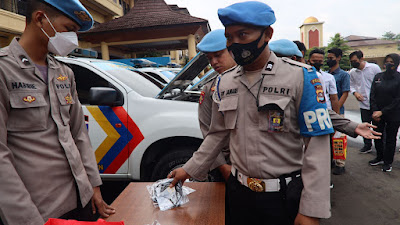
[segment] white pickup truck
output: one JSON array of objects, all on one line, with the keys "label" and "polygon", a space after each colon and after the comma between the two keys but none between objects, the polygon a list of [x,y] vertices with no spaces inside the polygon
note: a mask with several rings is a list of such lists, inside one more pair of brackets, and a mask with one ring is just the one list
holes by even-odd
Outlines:
[{"label": "white pickup truck", "polygon": [[209,64],[204,55],[199,54],[162,90],[147,79],[134,68],[121,63],[94,59],[61,57],[59,60],[70,65],[75,74],[79,98],[82,103],[90,138],[95,154],[99,170],[103,179],[119,179],[149,181],[165,178],[171,170],[183,165],[192,155],[202,142],[202,137],[199,126],[197,109],[200,92],[187,90],[194,78]]}]

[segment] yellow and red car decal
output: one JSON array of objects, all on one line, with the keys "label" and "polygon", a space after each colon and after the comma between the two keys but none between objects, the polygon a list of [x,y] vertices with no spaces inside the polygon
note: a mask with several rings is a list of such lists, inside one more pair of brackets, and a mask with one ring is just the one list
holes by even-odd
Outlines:
[{"label": "yellow and red car decal", "polygon": [[95,106],[86,106],[87,109],[106,134],[107,136],[95,151],[95,154],[100,173],[113,174],[117,172],[129,157],[132,152],[136,147],[144,138],[144,137],[137,125],[131,118],[123,107]]}]

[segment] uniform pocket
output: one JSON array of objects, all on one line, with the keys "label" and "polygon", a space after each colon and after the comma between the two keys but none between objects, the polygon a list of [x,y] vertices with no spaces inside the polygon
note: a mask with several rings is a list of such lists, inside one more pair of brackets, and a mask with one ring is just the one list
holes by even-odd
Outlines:
[{"label": "uniform pocket", "polygon": [[46,113],[45,109],[47,105],[44,97],[42,93],[28,92],[10,92],[10,101],[11,109],[8,117],[7,126],[7,131],[24,131],[24,132],[45,130],[47,127],[47,119],[45,113]]},{"label": "uniform pocket", "polygon": [[237,114],[238,100],[238,96],[232,96],[230,97],[226,97],[221,100],[218,110],[224,114],[224,118],[225,126],[226,129],[234,129],[236,128]]},{"label": "uniform pocket", "polygon": [[270,132],[288,132],[290,125],[290,110],[289,103],[292,97],[269,95],[261,95],[259,99],[259,126],[260,130]]},{"label": "uniform pocket", "polygon": [[69,90],[65,91],[57,91],[57,95],[60,103],[60,115],[62,119],[64,126],[65,126],[69,125],[70,119],[70,109],[71,105],[75,104],[75,102]]}]

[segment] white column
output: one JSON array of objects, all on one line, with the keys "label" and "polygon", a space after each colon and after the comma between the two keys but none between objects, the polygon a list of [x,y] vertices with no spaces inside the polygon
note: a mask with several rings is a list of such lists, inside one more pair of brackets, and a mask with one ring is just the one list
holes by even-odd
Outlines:
[{"label": "white column", "polygon": [[188,46],[189,60],[190,60],[196,56],[196,46],[195,35],[191,34],[188,37]]}]

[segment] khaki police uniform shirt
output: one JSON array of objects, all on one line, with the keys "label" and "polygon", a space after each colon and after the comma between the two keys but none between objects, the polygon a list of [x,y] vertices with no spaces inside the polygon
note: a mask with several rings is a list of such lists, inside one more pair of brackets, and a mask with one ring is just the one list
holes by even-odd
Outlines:
[{"label": "khaki police uniform shirt", "polygon": [[73,73],[69,67],[50,56],[47,57],[48,67],[48,85],[43,79],[42,75],[15,38],[9,46],[0,50],[0,168],[1,172],[0,199],[0,216],[5,224],[18,225],[30,224],[41,225],[50,217],[58,217],[77,207],[77,197],[79,193],[81,205],[86,206],[93,196],[93,187],[101,185],[101,181],[85,123],[83,113],[78,98]]},{"label": "khaki police uniform shirt", "polygon": [[[207,136],[199,149],[183,167],[188,174],[197,179],[204,177],[211,165],[212,159],[218,155],[225,140],[230,137],[230,149],[232,166],[247,176],[264,179],[272,179],[301,169],[304,186],[301,197],[299,212],[303,215],[320,218],[330,218],[330,160],[329,135],[317,136],[306,138],[306,142],[303,141],[298,123],[298,113],[303,90],[303,84],[304,78],[302,66],[292,65],[294,61],[287,59],[281,59],[271,52],[270,60],[261,72],[259,81],[250,87],[244,73],[243,68],[239,66],[228,72],[221,79],[219,89],[220,100],[219,107],[213,107],[211,127]],[[259,91],[259,105],[275,104],[284,110],[283,126],[281,132],[271,132],[267,111],[258,111],[256,100]],[[261,74],[265,75],[261,86]],[[308,65],[301,65],[310,69]],[[302,149],[305,142],[306,147]]]},{"label": "khaki police uniform shirt", "polygon": [[335,111],[329,109],[328,111],[329,111],[330,118],[334,129],[338,131],[346,134],[354,138],[358,136],[355,132],[356,127],[357,129],[358,123],[352,121],[347,118],[343,117],[335,112]]},{"label": "khaki police uniform shirt", "polygon": [[[214,78],[207,83],[203,86],[199,101],[198,114],[200,127],[203,137],[205,138],[209,132],[212,118],[212,113],[213,101],[212,96],[215,91],[216,79]],[[226,143],[221,152],[215,160],[214,164],[211,166],[210,171],[222,165],[226,164],[230,164],[229,155],[229,140],[226,140]]]}]

